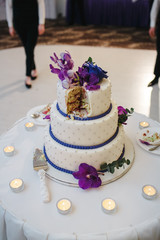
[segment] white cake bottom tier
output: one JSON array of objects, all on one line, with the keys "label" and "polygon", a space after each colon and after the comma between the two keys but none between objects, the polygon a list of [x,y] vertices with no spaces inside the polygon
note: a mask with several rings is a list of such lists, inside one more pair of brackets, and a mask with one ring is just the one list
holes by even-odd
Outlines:
[{"label": "white cake bottom tier", "polygon": [[58,167],[68,170],[72,171],[76,171],[79,169],[79,165],[82,163],[86,163],[94,167],[98,170],[100,169],[100,165],[104,162],[108,164],[119,159],[123,152],[125,139],[123,127],[122,125],[119,129],[117,136],[109,143],[101,147],[100,147],[93,149],[78,149],[70,147],[65,146],[57,142],[50,136],[48,127],[45,130],[44,142],[45,150],[46,154],[49,160]]},{"label": "white cake bottom tier", "polygon": [[115,133],[117,128],[118,122],[118,116],[117,105],[113,102],[112,102],[110,110],[106,115],[100,118],[93,120],[84,120],[86,121],[78,120],[73,120],[62,115],[57,109],[58,106],[56,101],[55,101],[52,106],[51,111],[51,128],[53,133],[55,137],[64,142],[70,144],[83,146],[82,145],[88,146],[97,145],[102,143],[111,138]]}]

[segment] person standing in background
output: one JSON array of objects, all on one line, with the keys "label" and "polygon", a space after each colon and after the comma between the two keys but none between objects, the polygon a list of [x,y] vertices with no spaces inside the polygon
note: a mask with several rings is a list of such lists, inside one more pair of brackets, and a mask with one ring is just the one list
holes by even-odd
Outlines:
[{"label": "person standing in background", "polygon": [[158,80],[160,76],[160,0],[154,0],[151,10],[150,17],[150,25],[149,34],[151,38],[154,38],[156,35],[156,43],[157,55],[154,69],[154,73],[155,77],[148,85],[148,87],[152,86],[158,83]]},{"label": "person standing in background", "polygon": [[26,58],[26,72],[25,85],[28,89],[32,87],[31,80],[35,80],[37,77],[37,72],[34,59],[34,51],[37,41],[38,35],[42,35],[45,31],[45,7],[44,0],[6,0],[6,13],[9,30],[9,32],[12,37],[14,36],[16,32],[21,40],[24,47]]}]

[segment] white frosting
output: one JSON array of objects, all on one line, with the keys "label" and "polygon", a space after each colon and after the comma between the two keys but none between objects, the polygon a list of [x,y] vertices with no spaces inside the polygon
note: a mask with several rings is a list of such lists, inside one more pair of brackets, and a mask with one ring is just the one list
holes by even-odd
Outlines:
[{"label": "white frosting", "polygon": [[100,144],[111,138],[116,131],[118,123],[118,119],[117,106],[113,101],[112,104],[112,109],[110,113],[103,117],[95,120],[84,121],[72,120],[67,118],[60,114],[56,107],[57,101],[55,101],[51,108],[51,125],[52,131],[55,136],[55,137],[64,142],[70,144],[84,146],[91,146]]},{"label": "white frosting", "polygon": [[[86,150],[82,149],[75,149],[67,147],[64,146],[54,141],[49,134],[49,132],[48,128],[46,128],[45,133],[45,146],[47,155],[52,162],[58,166],[62,168],[64,168],[68,170],[77,171],[81,163],[86,163],[93,166],[94,167],[98,170],[100,169],[100,164],[106,162],[107,164],[111,163],[119,158],[122,152],[124,145],[124,133],[123,126],[119,127],[119,132],[116,138],[108,144],[102,147],[95,149]],[[78,138],[78,136],[81,130],[81,128],[76,134]],[[67,135],[66,138],[67,140]]]},{"label": "white frosting", "polygon": [[[86,121],[73,120],[63,116],[59,112],[56,107],[57,101],[61,112],[67,113],[66,101],[69,90],[63,89],[60,79],[57,84],[57,100],[53,104],[51,108],[51,126],[52,132],[57,139],[68,144],[82,146],[92,146],[101,144],[105,142],[109,139],[115,134],[118,124],[118,113],[116,104],[112,101],[112,109],[109,114],[105,116],[98,119]],[[116,137],[109,143],[99,148],[86,150],[87,149],[77,149],[69,147],[64,146],[54,140],[50,135],[48,127],[45,131],[45,147],[47,155],[51,162],[60,167],[69,170],[73,171],[77,171],[81,163],[86,163],[94,167],[98,170],[100,169],[100,165],[105,162],[108,164],[114,161],[118,160],[122,153],[124,147],[125,137],[124,133],[123,126],[121,126]],[[100,85],[100,89],[93,91],[86,91],[87,101],[89,105],[89,111],[87,117],[97,116],[104,113],[109,109],[111,102],[111,82],[107,79],[103,79]]]},{"label": "white frosting", "polygon": [[[100,84],[100,89],[93,91],[86,90],[86,92],[89,104],[89,112],[87,116],[95,116],[99,115],[103,113],[109,108],[111,100],[111,84],[108,78],[106,79],[104,78],[102,82]],[[65,113],[67,113],[66,100],[67,92],[68,90],[63,88],[61,80],[58,80],[57,87],[57,99],[60,109]]]}]

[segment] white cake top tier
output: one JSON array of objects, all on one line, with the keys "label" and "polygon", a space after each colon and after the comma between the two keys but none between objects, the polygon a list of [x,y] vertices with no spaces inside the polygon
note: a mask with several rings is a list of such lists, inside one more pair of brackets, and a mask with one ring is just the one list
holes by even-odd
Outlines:
[{"label": "white cake top tier", "polygon": [[[89,90],[91,91],[85,89],[87,102],[88,104],[88,108],[87,117],[97,116],[98,115],[102,114],[108,110],[110,106],[111,102],[111,84],[109,79],[107,78],[106,80],[104,77],[100,84],[100,89],[98,89],[93,91]],[[62,87],[62,83],[59,79],[57,85],[57,99],[59,107],[61,110],[63,112],[67,114],[67,105],[66,101],[69,90]]]}]

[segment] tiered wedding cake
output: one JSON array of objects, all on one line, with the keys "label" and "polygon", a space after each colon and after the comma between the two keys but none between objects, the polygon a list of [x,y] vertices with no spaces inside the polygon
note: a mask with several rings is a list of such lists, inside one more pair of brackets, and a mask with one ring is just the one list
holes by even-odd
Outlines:
[{"label": "tiered wedding cake", "polygon": [[[55,53],[51,58],[60,68],[54,68],[51,64],[50,67],[52,72],[58,74],[59,79],[57,86],[57,99],[52,105],[50,114],[51,122],[49,129],[46,130],[45,135],[44,153],[49,163],[54,167],[61,171],[68,173],[73,173],[78,171],[80,165],[85,163],[95,168],[97,171],[102,170],[101,167],[104,163],[108,166],[119,161],[123,158],[125,150],[125,136],[123,126],[118,123],[118,111],[117,106],[111,98],[111,84],[105,71],[93,63],[91,57],[80,67],[79,67],[77,72],[73,72],[73,60],[68,52],[62,54],[59,60]],[[127,113],[125,109],[121,109],[124,115]]]}]

